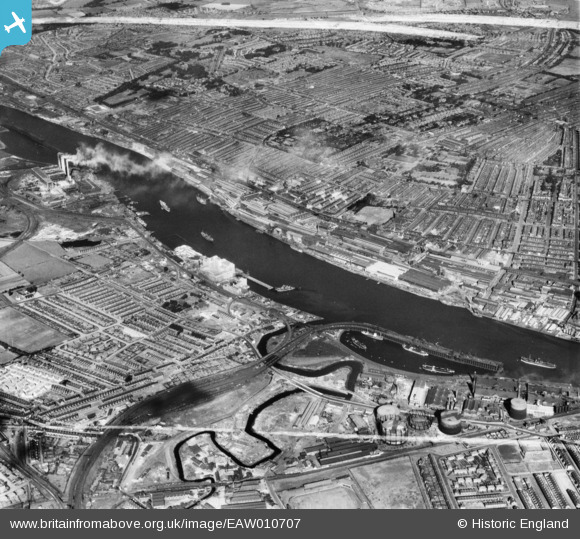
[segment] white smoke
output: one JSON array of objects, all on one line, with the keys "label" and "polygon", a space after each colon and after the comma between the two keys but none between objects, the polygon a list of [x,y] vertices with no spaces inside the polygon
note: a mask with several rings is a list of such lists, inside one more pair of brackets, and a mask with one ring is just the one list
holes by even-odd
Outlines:
[{"label": "white smoke", "polygon": [[136,162],[129,153],[119,153],[109,150],[101,142],[93,147],[84,144],[79,147],[75,155],[68,156],[72,163],[76,165],[97,169],[102,167],[106,167],[115,173],[123,175],[135,175],[147,178],[152,178],[160,174],[165,173],[170,171],[171,156],[168,154],[161,154],[153,159],[147,159],[142,163]]}]

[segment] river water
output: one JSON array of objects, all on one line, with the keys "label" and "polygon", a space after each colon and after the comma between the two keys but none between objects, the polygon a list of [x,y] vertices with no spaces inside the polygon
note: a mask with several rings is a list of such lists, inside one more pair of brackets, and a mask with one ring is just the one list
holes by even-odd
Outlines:
[{"label": "river water", "polygon": [[[416,336],[452,348],[503,362],[506,376],[538,380],[564,381],[580,384],[580,345],[487,319],[474,317],[467,310],[448,306],[369,280],[293,250],[283,243],[264,234],[257,234],[253,228],[238,221],[213,204],[202,205],[197,202],[195,189],[169,174],[161,174],[153,179],[131,176],[111,175],[111,180],[121,196],[127,196],[136,202],[137,209],[151,213],[144,217],[150,231],[170,248],[186,243],[206,255],[218,255],[230,260],[243,270],[273,286],[287,284],[297,287],[295,291],[279,294],[251,284],[256,291],[275,300],[320,316],[329,321],[356,321],[373,323],[400,333]],[[0,124],[10,130],[0,134],[0,140],[6,144],[6,152],[40,162],[55,163],[57,151],[74,152],[81,142],[94,145],[96,140],[17,111],[0,106]],[[466,373],[459,365],[411,354],[392,344],[368,339],[369,353],[373,360],[401,369],[418,372],[422,363],[444,365]],[[529,354],[556,363],[557,370],[547,370],[520,363],[519,356]],[[203,229],[216,238],[214,243],[207,242],[199,235]],[[160,209],[159,200],[165,201],[172,208],[169,213]],[[34,139],[29,138],[25,133],[31,133]]]}]

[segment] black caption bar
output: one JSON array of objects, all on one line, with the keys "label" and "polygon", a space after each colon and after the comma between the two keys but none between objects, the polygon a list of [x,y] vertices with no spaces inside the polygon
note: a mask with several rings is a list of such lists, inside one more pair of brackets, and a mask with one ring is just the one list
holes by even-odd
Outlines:
[{"label": "black caption bar", "polygon": [[91,539],[99,537],[133,539],[188,537],[261,537],[284,538],[320,537],[324,539],[349,537],[353,539],[361,539],[361,535],[384,537],[393,537],[403,534],[403,538],[414,537],[439,537],[452,538],[503,537],[515,538],[522,537],[577,538],[580,533],[580,511],[518,511],[492,510],[488,511],[384,510],[357,511],[353,510],[271,511],[151,510],[138,511],[88,510],[40,510],[34,511],[6,510],[0,512],[0,536],[12,539],[58,537],[62,539],[75,538]]}]

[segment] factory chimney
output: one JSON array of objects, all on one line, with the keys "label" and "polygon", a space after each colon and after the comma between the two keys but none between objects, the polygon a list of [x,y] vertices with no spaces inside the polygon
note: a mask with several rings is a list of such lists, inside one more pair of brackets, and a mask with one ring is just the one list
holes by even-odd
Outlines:
[{"label": "factory chimney", "polygon": [[70,163],[71,159],[69,155],[67,154],[62,153],[58,153],[58,165],[61,170],[66,174],[67,179],[70,179]]}]

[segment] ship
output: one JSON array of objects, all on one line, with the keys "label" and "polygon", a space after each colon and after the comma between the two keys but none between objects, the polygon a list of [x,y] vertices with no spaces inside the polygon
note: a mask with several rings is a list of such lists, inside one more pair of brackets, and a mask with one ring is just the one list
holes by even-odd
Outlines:
[{"label": "ship", "polygon": [[353,345],[363,350],[367,350],[367,346],[363,343],[355,338],[352,338],[352,341],[351,341]]},{"label": "ship", "polygon": [[162,209],[168,212],[170,212],[170,208],[164,201],[160,200],[159,202]]},{"label": "ship", "polygon": [[202,231],[201,234],[202,237],[206,240],[210,242],[214,242],[214,238],[211,235],[204,231]]},{"label": "ship", "polygon": [[534,359],[530,356],[521,356],[520,361],[527,364],[548,369],[556,369],[556,364],[546,361],[542,360],[538,358]]},{"label": "ship", "polygon": [[372,333],[368,331],[362,331],[361,333],[366,336],[374,339],[382,341],[383,339],[383,338],[380,334],[376,333],[377,332]]},{"label": "ship", "polygon": [[436,374],[448,375],[452,375],[456,372],[452,369],[447,368],[443,367],[434,366],[434,365],[423,364],[421,368],[425,371]]},{"label": "ship", "polygon": [[197,195],[196,198],[196,199],[200,204],[205,205],[207,204],[208,201],[209,200],[201,195]]},{"label": "ship", "polygon": [[411,345],[407,344],[403,344],[402,346],[404,350],[425,357],[429,355],[430,354],[426,351]]},{"label": "ship", "polygon": [[287,292],[294,290],[296,288],[290,285],[283,285],[283,286],[275,288],[275,291],[280,293]]}]

